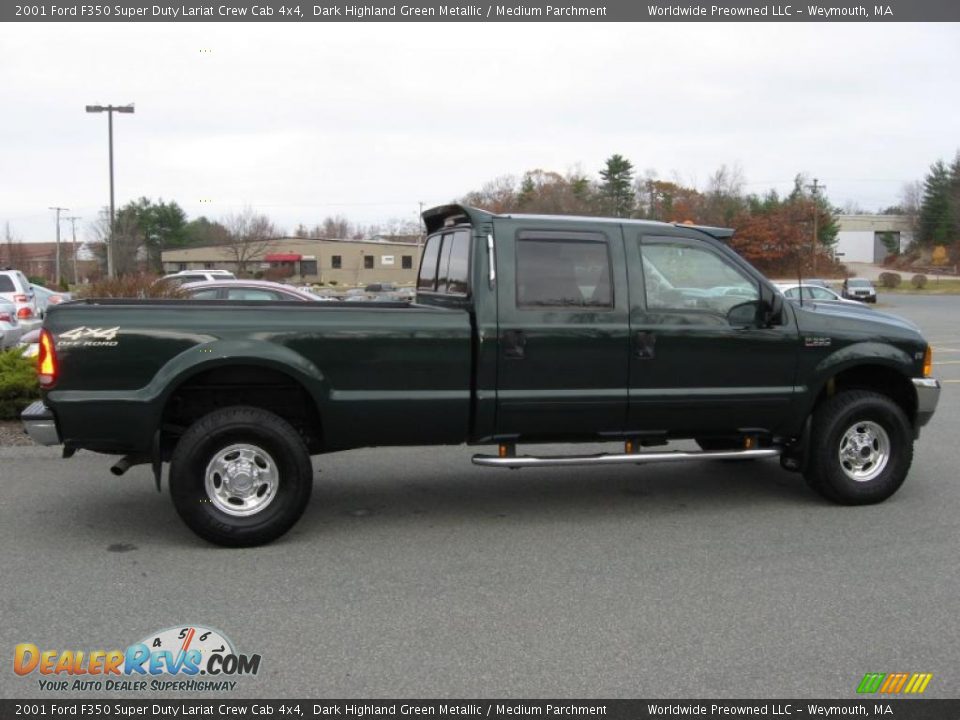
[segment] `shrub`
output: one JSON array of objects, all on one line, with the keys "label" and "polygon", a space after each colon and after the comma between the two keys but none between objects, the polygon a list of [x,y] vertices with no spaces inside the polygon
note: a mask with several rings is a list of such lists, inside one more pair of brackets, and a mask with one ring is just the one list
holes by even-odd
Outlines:
[{"label": "shrub", "polygon": [[40,397],[35,360],[22,357],[22,349],[12,349],[5,352],[0,352],[0,419],[12,420],[18,418],[21,411]]},{"label": "shrub", "polygon": [[112,279],[104,279],[85,285],[78,289],[77,296],[84,298],[185,298],[186,294],[178,283],[159,280],[155,275],[128,275]]},{"label": "shrub", "polygon": [[922,289],[926,286],[928,281],[926,276],[922,274],[915,274],[911,279],[911,283],[913,287],[918,289]]},{"label": "shrub", "polygon": [[900,286],[902,282],[902,277],[899,273],[889,272],[882,272],[879,277],[879,282],[882,287],[887,288],[896,288]]},{"label": "shrub", "polygon": [[949,258],[947,249],[944,245],[939,245],[934,248],[931,257],[931,261],[933,265],[940,266],[947,264]]},{"label": "shrub", "polygon": [[47,282],[44,278],[37,276],[29,276],[28,281],[33,285],[37,285],[42,287],[46,287],[46,282]]}]

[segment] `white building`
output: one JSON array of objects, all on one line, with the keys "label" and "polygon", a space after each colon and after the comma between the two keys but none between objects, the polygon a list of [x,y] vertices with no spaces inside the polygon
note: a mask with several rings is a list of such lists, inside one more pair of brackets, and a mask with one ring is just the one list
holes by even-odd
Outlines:
[{"label": "white building", "polygon": [[912,227],[908,216],[875,214],[836,215],[839,228],[835,250],[840,262],[857,262],[879,264],[888,253],[883,237],[886,233],[901,251],[906,249],[913,240]]}]

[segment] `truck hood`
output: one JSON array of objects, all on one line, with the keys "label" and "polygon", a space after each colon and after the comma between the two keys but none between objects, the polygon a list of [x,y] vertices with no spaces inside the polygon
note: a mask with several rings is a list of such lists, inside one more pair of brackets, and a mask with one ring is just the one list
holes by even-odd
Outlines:
[{"label": "truck hood", "polygon": [[895,315],[848,303],[821,301],[805,301],[802,307],[796,301],[792,303],[797,312],[798,322],[801,329],[806,331],[817,330],[827,331],[832,330],[843,332],[856,331],[885,336],[915,337],[922,340],[921,329],[911,321]]}]

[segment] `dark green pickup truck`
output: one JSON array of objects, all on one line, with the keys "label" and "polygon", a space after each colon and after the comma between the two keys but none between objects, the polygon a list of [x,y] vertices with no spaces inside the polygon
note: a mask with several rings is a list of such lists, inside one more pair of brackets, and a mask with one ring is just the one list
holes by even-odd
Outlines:
[{"label": "dark green pickup truck", "polygon": [[[27,431],[40,443],[126,456],[112,468],[117,475],[136,463],[152,463],[159,488],[162,463],[170,461],[169,484],[176,510],[197,534],[218,544],[241,546],[269,542],[287,531],[302,514],[313,487],[311,456],[366,446],[492,444],[498,452],[472,458],[479,465],[513,468],[559,465],[598,465],[779,456],[782,467],[802,473],[814,490],[840,504],[878,503],[896,491],[910,469],[914,438],[934,413],[941,386],[930,376],[932,352],[914,325],[890,315],[827,303],[794,305],[724,243],[733,231],[631,220],[493,214],[451,204],[424,213],[427,229],[415,304],[93,300],[52,307],[45,320],[39,361],[43,398],[22,415]],[[597,442],[617,441],[617,451],[595,455],[530,455],[517,453],[517,444]],[[649,450],[679,438],[694,438],[703,452]]]}]

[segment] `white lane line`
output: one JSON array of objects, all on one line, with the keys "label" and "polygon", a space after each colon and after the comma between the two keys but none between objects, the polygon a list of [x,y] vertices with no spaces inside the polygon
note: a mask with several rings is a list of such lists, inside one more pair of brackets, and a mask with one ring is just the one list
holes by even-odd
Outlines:
[{"label": "white lane line", "polygon": [[953,365],[960,364],[960,360],[956,360],[952,361],[939,361],[934,363],[934,366],[945,365]]}]

